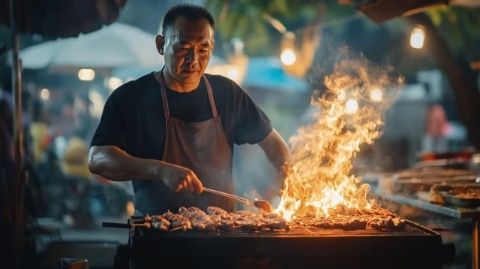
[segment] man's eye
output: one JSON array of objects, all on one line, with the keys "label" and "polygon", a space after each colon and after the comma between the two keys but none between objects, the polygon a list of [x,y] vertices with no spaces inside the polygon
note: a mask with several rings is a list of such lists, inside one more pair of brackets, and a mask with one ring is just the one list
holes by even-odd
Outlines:
[{"label": "man's eye", "polygon": [[176,49],[178,51],[188,51],[189,48],[186,46],[177,46]]}]

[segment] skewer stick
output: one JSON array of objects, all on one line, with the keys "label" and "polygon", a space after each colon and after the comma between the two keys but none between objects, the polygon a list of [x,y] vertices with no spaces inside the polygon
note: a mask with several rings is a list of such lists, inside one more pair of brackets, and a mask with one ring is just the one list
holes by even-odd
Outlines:
[{"label": "skewer stick", "polygon": [[204,187],[203,190],[206,192],[218,195],[231,199],[244,203],[248,205],[252,205],[252,201],[246,198],[241,197],[236,195],[231,194],[216,190]]},{"label": "skewer stick", "polygon": [[168,231],[171,232],[172,232],[180,230],[184,228],[184,226],[181,226],[174,228]]}]

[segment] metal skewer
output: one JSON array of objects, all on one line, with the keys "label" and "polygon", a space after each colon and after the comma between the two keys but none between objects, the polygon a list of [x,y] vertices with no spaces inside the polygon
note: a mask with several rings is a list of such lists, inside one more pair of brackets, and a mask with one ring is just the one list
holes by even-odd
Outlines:
[{"label": "metal skewer", "polygon": [[212,189],[204,187],[203,190],[203,191],[214,194],[218,195],[231,199],[241,202],[248,205],[253,205],[253,201],[252,201],[249,199],[235,195],[228,193]]},{"label": "metal skewer", "polygon": [[238,201],[245,204],[250,206],[254,206],[267,212],[269,212],[273,211],[273,208],[268,201],[258,199],[252,200],[242,197],[228,193],[208,188],[204,187],[203,191],[221,196]]}]

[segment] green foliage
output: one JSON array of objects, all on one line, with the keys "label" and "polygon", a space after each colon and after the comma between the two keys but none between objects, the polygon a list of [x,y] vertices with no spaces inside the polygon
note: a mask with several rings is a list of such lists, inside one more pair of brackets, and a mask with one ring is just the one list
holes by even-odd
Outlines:
[{"label": "green foliage", "polygon": [[281,35],[263,16],[268,15],[280,21],[289,31],[302,28],[309,24],[334,18],[348,16],[356,11],[350,6],[340,6],[334,0],[326,1],[298,0],[273,0],[269,1],[247,0],[206,0],[206,6],[214,15],[217,19],[217,30],[224,40],[228,40],[234,37],[239,37],[244,40],[246,52],[250,55],[272,54],[272,50],[277,51]]},{"label": "green foliage", "polygon": [[[281,35],[263,16],[267,14],[281,22],[290,31],[303,28],[311,24],[329,22],[327,27],[338,29],[333,32],[342,32],[346,24],[341,20],[353,15],[357,12],[352,5],[340,5],[334,0],[273,0],[269,1],[247,0],[206,0],[206,7],[212,11],[217,19],[217,29],[223,40],[228,40],[234,37],[239,37],[244,41],[246,53],[250,55],[274,54],[278,53]],[[442,6],[428,9],[427,13],[457,56],[473,59],[480,58],[480,10],[456,6]],[[387,26],[388,32],[409,35],[409,30],[404,18],[399,18],[380,25],[374,25],[367,27],[375,29],[382,25]],[[399,46],[404,46],[400,41]],[[392,21],[399,22],[391,24]]]},{"label": "green foliage", "polygon": [[[467,54],[466,57],[480,57],[480,55],[478,51],[480,46],[480,9],[476,9],[454,6],[441,6],[441,7],[429,9],[427,13],[431,19],[435,26],[437,26],[442,35],[456,54]],[[472,54],[477,53],[477,56]]]}]

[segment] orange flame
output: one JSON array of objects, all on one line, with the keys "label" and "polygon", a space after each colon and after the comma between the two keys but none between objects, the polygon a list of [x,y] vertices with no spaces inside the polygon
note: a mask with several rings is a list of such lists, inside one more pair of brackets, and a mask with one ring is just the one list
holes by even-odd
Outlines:
[{"label": "orange flame", "polygon": [[313,97],[311,104],[315,110],[312,123],[299,129],[298,134],[291,138],[292,151],[290,163],[291,168],[286,179],[280,203],[275,211],[288,220],[298,216],[328,217],[334,213],[336,207],[342,206],[348,208],[369,209],[374,205],[374,201],[366,198],[370,187],[365,184],[360,184],[360,179],[350,174],[352,167],[352,160],[359,151],[362,144],[372,144],[381,134],[380,128],[384,125],[382,119],[387,108],[392,104],[403,82],[402,78],[397,76],[393,78],[390,74],[391,68],[371,67],[364,58],[354,60],[344,60],[335,64],[333,73],[324,79],[325,92],[322,96]]}]

